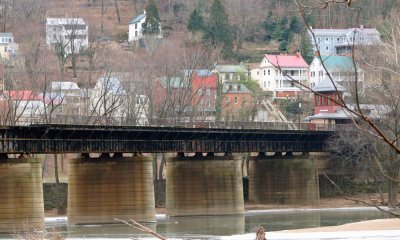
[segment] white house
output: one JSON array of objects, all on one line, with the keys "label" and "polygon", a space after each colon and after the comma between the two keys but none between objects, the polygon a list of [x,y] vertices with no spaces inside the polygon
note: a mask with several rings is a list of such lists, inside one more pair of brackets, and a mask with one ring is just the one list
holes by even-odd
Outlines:
[{"label": "white house", "polygon": [[50,84],[49,93],[47,94],[47,98],[49,101],[56,100],[60,105],[60,109],[59,113],[65,115],[78,115],[82,114],[82,108],[83,103],[81,100],[83,96],[83,92],[75,82],[51,82]]},{"label": "white house", "polygon": [[376,28],[365,28],[362,24],[359,28],[339,29],[312,29],[312,33],[315,35],[315,40],[310,31],[307,31],[314,49],[314,51],[317,51],[317,45],[321,55],[343,54],[348,53],[351,51],[353,45],[374,45],[379,44],[380,40],[380,34]]},{"label": "white house", "polygon": [[94,88],[90,98],[91,110],[91,115],[112,119],[112,121],[125,122],[125,124],[139,125],[143,125],[148,123],[149,100],[147,96],[134,91],[132,92],[130,88],[130,81],[127,79],[123,79],[125,74],[117,73],[105,75],[99,78]]},{"label": "white house", "polygon": [[299,84],[296,84],[296,81],[304,84],[308,84],[308,64],[304,60],[300,54],[294,55],[270,55],[266,54],[260,64],[259,67],[251,70],[251,79],[257,81],[263,91],[272,91],[275,98],[284,98],[296,96],[301,90]]},{"label": "white house", "polygon": [[14,41],[14,37],[12,33],[6,33],[2,32],[4,33],[0,33],[0,57],[2,60],[8,62],[6,61],[12,60],[13,57],[17,54],[18,50],[18,43],[17,45]]},{"label": "white house", "polygon": [[[317,84],[326,79],[330,81],[328,75],[329,74],[333,80],[346,88],[346,86],[349,86],[349,83],[355,80],[355,69],[354,64],[352,58],[349,56],[329,55],[331,56],[322,56],[320,57],[316,56],[313,60],[310,65],[310,87],[314,88]],[[360,84],[359,87],[362,91],[364,79],[364,72],[361,68],[357,67],[357,79]],[[323,68],[325,67],[327,71]]]},{"label": "white house", "polygon": [[78,54],[84,52],[88,47],[88,27],[82,18],[46,18],[46,43],[49,48],[58,49],[62,49],[66,55],[73,53]]},{"label": "white house", "polygon": [[[143,24],[145,23],[146,19],[146,12],[144,9],[144,13],[140,15],[137,16],[128,22],[129,26],[128,37],[128,42],[130,42],[137,41],[143,37]],[[159,25],[159,29],[160,31],[157,37],[162,38],[162,33],[161,22]]]}]

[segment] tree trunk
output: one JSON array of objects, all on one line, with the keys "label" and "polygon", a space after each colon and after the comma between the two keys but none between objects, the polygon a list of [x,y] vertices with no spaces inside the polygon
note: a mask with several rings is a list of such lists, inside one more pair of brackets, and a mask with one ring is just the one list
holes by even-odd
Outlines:
[{"label": "tree trunk", "polygon": [[120,14],[118,5],[117,0],[114,0],[114,2],[116,10],[118,21],[118,23],[121,23]]},{"label": "tree trunk", "polygon": [[165,163],[166,163],[165,158],[165,153],[162,153],[161,158],[161,160],[158,174],[158,178],[159,180],[163,179],[163,171]]},{"label": "tree trunk", "polygon": [[391,175],[391,177],[392,178],[388,179],[388,207],[391,208],[396,208],[398,203],[397,200],[398,200],[398,196],[399,178],[399,173],[398,169],[394,169],[394,171]]},{"label": "tree trunk", "polygon": [[58,169],[58,155],[56,154],[54,154],[54,171],[55,181],[58,185],[59,184],[59,180]]}]

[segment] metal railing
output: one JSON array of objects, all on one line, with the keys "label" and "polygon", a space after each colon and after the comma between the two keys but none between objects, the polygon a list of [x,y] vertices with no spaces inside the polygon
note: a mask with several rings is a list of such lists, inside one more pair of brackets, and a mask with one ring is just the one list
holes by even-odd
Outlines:
[{"label": "metal railing", "polygon": [[275,130],[309,131],[330,131],[345,130],[351,128],[351,124],[321,124],[306,122],[290,122],[290,124],[287,122],[256,122],[234,121],[225,121],[203,120],[191,119],[186,117],[182,118],[150,118],[152,119],[119,117],[99,116],[66,115],[65,115],[55,115],[50,119],[39,116],[21,119],[12,123],[7,123],[2,125],[15,125],[26,126],[38,124],[56,124],[71,125],[94,126],[142,126],[165,127],[203,128],[239,129],[252,129]]}]

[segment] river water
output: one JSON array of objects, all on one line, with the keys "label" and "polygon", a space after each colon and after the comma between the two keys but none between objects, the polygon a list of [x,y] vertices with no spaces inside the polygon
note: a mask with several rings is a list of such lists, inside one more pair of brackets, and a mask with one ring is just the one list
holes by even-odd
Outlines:
[{"label": "river water", "polygon": [[[223,236],[232,236],[232,239],[245,239],[241,234],[254,233],[257,226],[263,226],[269,232],[283,230],[338,225],[353,222],[376,219],[389,218],[388,215],[373,208],[339,208],[337,209],[309,209],[267,210],[247,211],[245,215],[233,216],[215,216],[193,217],[180,217],[168,218],[164,215],[157,215],[157,222],[151,223],[144,223],[144,225],[156,231],[160,234],[170,239],[219,239]],[[61,233],[63,237],[71,239],[130,239],[135,238],[146,239],[152,237],[123,224],[75,226],[68,226],[67,221],[65,217],[57,218],[46,218],[46,227],[48,231],[56,231]],[[328,238],[331,239],[348,239],[346,238]],[[1,237],[11,237],[3,234]],[[396,238],[389,239],[400,239],[400,235]],[[377,239],[375,238],[361,238],[364,239]],[[272,238],[275,239],[286,239],[284,238]],[[255,239],[252,235],[250,239]],[[234,236],[239,236],[238,238],[234,238]],[[318,239],[326,239],[324,238],[315,238]]]}]

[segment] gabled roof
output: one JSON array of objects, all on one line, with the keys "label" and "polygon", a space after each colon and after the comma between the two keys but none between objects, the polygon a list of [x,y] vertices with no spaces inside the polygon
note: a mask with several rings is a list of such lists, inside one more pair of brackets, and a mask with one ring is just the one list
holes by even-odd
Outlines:
[{"label": "gabled roof", "polygon": [[26,90],[16,91],[13,90],[9,91],[3,91],[4,95],[12,100],[41,100],[41,99],[37,94],[30,90]]},{"label": "gabled roof", "polygon": [[308,68],[308,65],[300,54],[294,55],[270,55],[266,54],[264,57],[266,60],[270,62],[273,66],[283,68],[287,67],[296,68]]},{"label": "gabled roof", "polygon": [[350,56],[330,55],[328,56],[321,56],[321,59],[326,69],[330,72],[354,72],[354,65],[353,60]]},{"label": "gabled roof", "polygon": [[[331,80],[327,78],[323,78],[320,82],[315,85],[315,86],[312,90],[316,92],[332,92],[336,91],[336,90]],[[346,90],[344,87],[339,84],[335,82],[335,85],[337,89],[337,91],[341,92],[345,92]]]},{"label": "gabled roof", "polygon": [[[246,93],[248,94],[252,92],[243,84],[235,83],[224,83],[222,87],[222,92],[226,94],[242,94]],[[240,90],[238,90],[237,86],[240,86]],[[232,88],[230,91],[229,86],[232,86]]]},{"label": "gabled roof", "polygon": [[188,69],[187,69],[183,70],[183,72],[185,77],[189,77],[189,75],[196,73],[194,74],[198,74],[197,75],[202,77],[211,76],[212,74],[211,70],[207,69],[196,69],[192,70]]},{"label": "gabled roof", "polygon": [[114,77],[107,76],[105,77],[101,77],[98,79],[98,83],[99,83],[103,86],[101,86],[104,90],[106,94],[110,93],[118,95],[125,95],[126,93],[126,92],[123,87],[120,80],[118,78]]},{"label": "gabled roof", "polygon": [[184,79],[180,77],[161,77],[163,78],[159,78],[159,80],[166,89],[167,87],[174,88],[181,88],[188,87],[189,85],[189,81],[187,81]]},{"label": "gabled roof", "polygon": [[134,18],[127,23],[129,24],[134,24],[139,22],[144,18],[146,17],[146,14],[143,14],[139,15]]},{"label": "gabled roof", "polygon": [[77,84],[78,83],[72,82],[51,82],[51,83],[50,87],[52,91],[56,90],[61,91],[67,91],[76,90],[80,90],[80,89]]},{"label": "gabled roof", "polygon": [[6,37],[13,38],[13,34],[9,32],[0,32],[0,37]]},{"label": "gabled roof", "polygon": [[333,113],[329,113],[321,112],[316,114],[312,116],[307,117],[308,120],[315,119],[350,119],[357,118],[355,115],[345,109],[340,109]]},{"label": "gabled roof", "polygon": [[233,73],[242,72],[246,72],[246,69],[244,65],[218,65],[214,68],[220,73]]},{"label": "gabled roof", "polygon": [[358,28],[338,29],[312,29],[314,35],[319,36],[323,35],[324,36],[343,36],[347,35],[347,34],[355,31],[361,33],[369,35],[380,35],[379,31],[375,28],[367,28],[361,27],[363,28]]},{"label": "gabled roof", "polygon": [[85,23],[83,19],[81,18],[46,18],[46,25],[85,25]]}]

